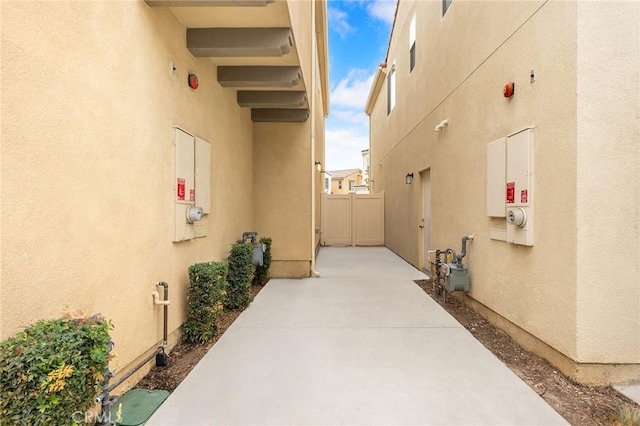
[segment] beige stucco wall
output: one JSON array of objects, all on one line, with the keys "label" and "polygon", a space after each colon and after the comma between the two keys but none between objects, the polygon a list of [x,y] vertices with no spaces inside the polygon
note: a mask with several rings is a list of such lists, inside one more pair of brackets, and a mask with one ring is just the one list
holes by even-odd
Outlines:
[{"label": "beige stucco wall", "polygon": [[309,276],[311,256],[311,177],[312,167],[310,163],[310,120],[304,123],[291,124],[277,123],[254,123],[255,140],[254,153],[256,160],[254,172],[254,218],[255,228],[259,235],[273,238],[272,253],[272,275],[276,277],[292,277]]},{"label": "beige stucco wall", "polygon": [[[101,313],[113,321],[118,367],[123,368],[143,352],[157,344],[162,335],[162,309],[152,304],[151,293],[160,279],[170,283],[169,330],[173,331],[182,324],[188,278],[187,267],[195,262],[225,259],[230,244],[253,227],[252,199],[253,130],[249,111],[238,108],[234,90],[223,90],[216,82],[215,66],[208,60],[193,58],[184,47],[185,31],[165,8],[150,8],[143,2],[2,2],[2,13],[2,233],[0,286],[1,340],[37,319],[57,317],[65,312]],[[212,206],[207,237],[180,243],[172,243],[174,182],[172,128],[175,124],[212,143]],[[187,72],[197,72],[201,87],[194,92],[185,85]],[[177,76],[170,76],[169,65],[174,60],[178,68]]]},{"label": "beige stucco wall", "polygon": [[[375,192],[385,191],[385,244],[413,264],[422,267],[420,230],[422,186],[419,172],[430,169],[432,198],[432,248],[460,248],[461,235],[474,234],[465,263],[470,267],[471,297],[575,361],[590,363],[640,363],[639,277],[638,196],[638,5],[630,3],[608,8],[569,2],[454,2],[443,19],[439,2],[400,2],[387,62],[396,62],[397,99],[395,109],[387,116],[386,81],[371,113],[371,169]],[[535,191],[535,246],[517,246],[490,239],[491,227],[504,227],[504,220],[486,217],[486,144],[528,127],[534,127]],[[409,21],[415,11],[417,26],[417,65],[409,74]],[[628,263],[618,274],[602,264],[607,254],[623,253]],[[505,82],[516,81],[516,95],[510,100],[501,96]],[[607,232],[624,219],[628,218],[630,228]],[[448,118],[449,126],[440,133],[433,132],[435,125]],[[404,184],[406,173],[414,172],[414,185]],[[603,79],[612,85],[608,96],[603,94]],[[536,69],[536,82],[529,83],[529,70]],[[599,40],[602,25],[611,29]],[[602,109],[612,112],[600,116]]]},{"label": "beige stucco wall", "polygon": [[631,2],[611,4],[596,2],[579,2],[578,7],[577,48],[577,123],[577,224],[577,282],[578,360],[586,362],[640,363],[640,2]]},{"label": "beige stucco wall", "polygon": [[315,53],[315,37],[312,33],[312,16],[314,3],[310,1],[288,1],[288,7],[291,25],[295,38],[296,47],[305,86],[309,90],[311,89],[313,76],[312,69],[313,69],[312,58]]},{"label": "beige stucco wall", "polygon": [[[313,90],[313,96],[308,96],[311,108],[310,118],[305,123],[254,123],[254,188],[253,197],[255,205],[253,219],[259,235],[273,238],[271,276],[297,278],[310,276],[312,255],[320,240],[320,197],[323,188],[322,175],[316,172],[314,164],[316,160],[324,164],[324,118],[326,114],[323,107],[319,61],[327,59],[318,57],[316,46],[316,34],[312,33],[313,2],[292,1],[287,3],[304,81],[309,95]],[[316,202],[312,206],[312,195]],[[312,178],[315,186],[311,187]],[[312,213],[315,219],[312,223]],[[312,144],[314,148],[312,157]]]}]

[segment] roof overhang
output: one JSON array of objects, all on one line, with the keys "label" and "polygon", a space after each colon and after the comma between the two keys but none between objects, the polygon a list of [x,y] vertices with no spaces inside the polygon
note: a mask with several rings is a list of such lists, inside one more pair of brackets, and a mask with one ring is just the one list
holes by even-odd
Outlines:
[{"label": "roof overhang", "polygon": [[273,3],[274,0],[144,0],[150,7],[254,7],[265,6],[270,3]]},{"label": "roof overhang", "polygon": [[371,114],[385,80],[386,74],[383,68],[379,66],[374,77],[367,100],[365,106],[365,113],[370,116]]},{"label": "roof overhang", "polygon": [[[306,121],[309,116],[308,88],[302,75],[298,48],[292,26],[288,2],[297,0],[144,0],[151,7],[166,7],[186,29],[186,47],[194,57],[210,59],[216,66],[218,83],[223,87],[238,91],[237,100],[241,107],[252,108],[252,118],[254,122],[295,122]],[[325,25],[316,25],[320,72],[326,112],[328,96],[326,29],[326,0],[314,0],[317,12],[316,21]]]}]

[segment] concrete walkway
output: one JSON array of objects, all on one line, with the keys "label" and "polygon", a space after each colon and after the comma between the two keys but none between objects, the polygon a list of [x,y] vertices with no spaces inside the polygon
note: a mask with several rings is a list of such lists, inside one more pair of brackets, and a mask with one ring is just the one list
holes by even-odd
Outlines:
[{"label": "concrete walkway", "polygon": [[322,248],[316,264],[322,278],[297,280],[271,280],[251,304],[151,418],[147,425],[379,425],[545,425],[568,424],[559,415],[413,282],[425,276],[386,248]]}]

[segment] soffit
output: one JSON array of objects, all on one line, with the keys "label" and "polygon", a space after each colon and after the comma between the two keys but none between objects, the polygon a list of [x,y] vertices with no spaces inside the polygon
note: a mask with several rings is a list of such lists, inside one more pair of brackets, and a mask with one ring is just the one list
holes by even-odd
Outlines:
[{"label": "soffit", "polygon": [[[273,75],[274,82],[253,86],[247,84],[256,84],[255,78],[244,81],[228,79],[220,84],[228,90],[281,91],[306,91],[303,78],[296,80],[294,84],[280,85],[276,82],[282,74],[276,67],[299,67],[300,63],[294,34],[291,30],[290,14],[287,0],[171,0],[145,0],[150,7],[162,7],[168,9],[186,29],[187,49],[196,57],[205,57],[219,67],[247,67],[247,74],[251,74],[253,67],[274,67],[266,76]],[[294,116],[296,122],[306,114],[289,113],[285,110],[291,106],[291,98],[285,95],[264,97],[254,93],[251,102],[243,102],[240,106],[252,105],[254,98],[257,105],[270,107],[275,111],[269,112],[259,111],[251,116],[260,117],[262,121],[272,120],[280,123]],[[308,103],[304,102],[300,109],[308,110]]]},{"label": "soffit", "polygon": [[[276,0],[271,3],[256,7],[235,7],[213,6],[187,7],[172,7],[168,8],[180,23],[187,28],[291,28],[288,6],[286,0]],[[274,66],[299,65],[299,60],[295,46],[295,35],[293,35],[294,45],[290,53],[281,57],[216,57],[210,59],[217,65],[267,65]]]}]

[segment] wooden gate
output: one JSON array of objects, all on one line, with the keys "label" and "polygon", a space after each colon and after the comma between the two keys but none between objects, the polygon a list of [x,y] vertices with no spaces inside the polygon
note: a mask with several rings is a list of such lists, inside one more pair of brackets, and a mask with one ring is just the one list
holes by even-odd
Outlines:
[{"label": "wooden gate", "polygon": [[352,194],[322,194],[322,224],[321,245],[326,246],[384,246],[384,193],[370,194]]}]

